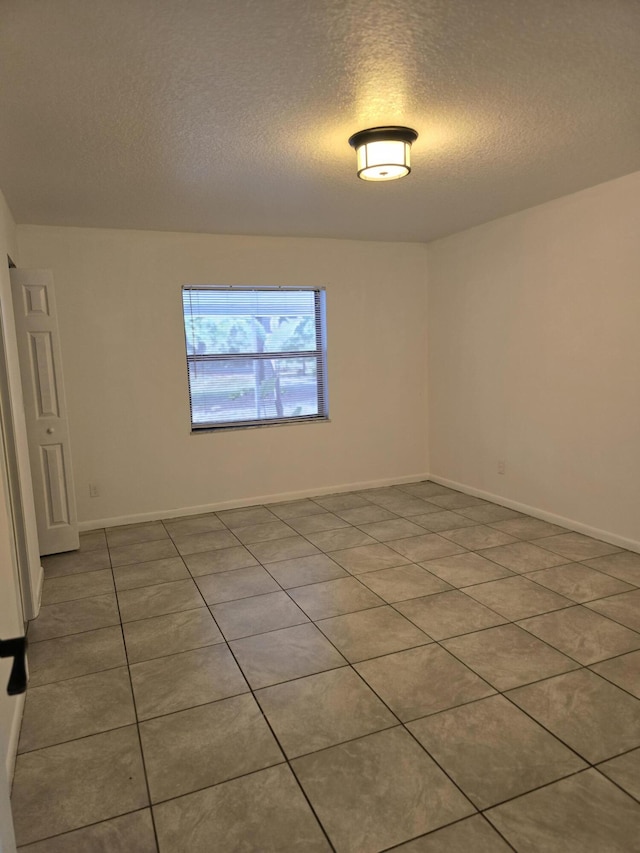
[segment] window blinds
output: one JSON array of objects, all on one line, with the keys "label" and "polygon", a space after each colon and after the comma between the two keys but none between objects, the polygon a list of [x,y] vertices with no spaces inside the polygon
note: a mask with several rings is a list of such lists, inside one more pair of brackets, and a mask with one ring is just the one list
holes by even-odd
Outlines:
[{"label": "window blinds", "polygon": [[185,286],[182,292],[190,399],[192,430],[213,429],[327,418],[325,304],[325,289],[285,288],[254,288],[206,286]]}]

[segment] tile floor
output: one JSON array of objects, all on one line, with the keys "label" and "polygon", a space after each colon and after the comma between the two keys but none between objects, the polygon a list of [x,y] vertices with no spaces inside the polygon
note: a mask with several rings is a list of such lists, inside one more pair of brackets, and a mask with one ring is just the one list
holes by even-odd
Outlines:
[{"label": "tile floor", "polygon": [[21,853],[204,853],[232,851],[329,851],[367,853],[392,849],[409,853],[631,853],[640,849],[640,556],[441,486],[427,482],[84,533],[79,552],[47,557],[42,612],[29,628],[31,674],[13,790],[15,824]]}]

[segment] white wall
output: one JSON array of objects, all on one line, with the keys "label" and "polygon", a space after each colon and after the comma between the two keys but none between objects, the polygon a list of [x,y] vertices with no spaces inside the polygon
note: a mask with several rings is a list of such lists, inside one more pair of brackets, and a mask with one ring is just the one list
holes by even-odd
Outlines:
[{"label": "white wall", "polygon": [[[633,542],[640,551],[640,172],[432,243],[429,247],[429,420],[431,473],[446,479],[503,497]],[[506,475],[497,475],[497,460],[506,460]]]},{"label": "white wall", "polygon": [[[11,516],[8,500],[8,488],[4,459],[4,450],[0,434],[0,638],[5,639],[23,635],[22,607],[13,538]],[[1,763],[0,771],[10,778],[14,760],[22,706],[22,697],[7,697],[6,687],[12,663],[11,659],[0,659],[0,757]],[[8,318],[12,324],[11,292],[6,255],[16,256],[15,225],[2,193],[0,191],[0,302],[6,331]],[[5,779],[0,780],[0,849],[12,850],[14,842]]]},{"label": "white wall", "polygon": [[[29,226],[17,229],[22,266],[54,270],[79,517],[85,527],[113,520],[278,497],[423,476],[428,471],[426,423],[426,246],[314,239],[259,238]],[[182,284],[222,284],[327,286],[328,369],[331,422],[190,436],[189,414],[181,304]],[[88,482],[98,483],[101,497],[89,498]]]}]

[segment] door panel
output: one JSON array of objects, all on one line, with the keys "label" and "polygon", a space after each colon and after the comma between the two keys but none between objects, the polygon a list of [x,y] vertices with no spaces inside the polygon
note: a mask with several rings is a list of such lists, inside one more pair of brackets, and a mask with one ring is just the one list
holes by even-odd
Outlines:
[{"label": "door panel", "polygon": [[11,277],[29,447],[41,555],[76,549],[79,545],[68,428],[57,321],[53,277],[50,271],[11,269]]},{"label": "door panel", "polygon": [[30,336],[31,348],[31,368],[34,385],[33,390],[37,413],[39,418],[60,416],[57,394],[57,388],[54,365],[52,339],[50,332],[31,332]]}]

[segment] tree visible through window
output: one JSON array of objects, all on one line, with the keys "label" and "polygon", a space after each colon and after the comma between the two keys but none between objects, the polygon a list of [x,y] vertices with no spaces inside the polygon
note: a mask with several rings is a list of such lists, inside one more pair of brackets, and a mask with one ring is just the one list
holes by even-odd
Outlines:
[{"label": "tree visible through window", "polygon": [[183,288],[183,304],[192,426],[192,430],[321,419],[327,419],[325,322],[324,317],[324,289],[218,287],[214,286],[188,286]]}]

